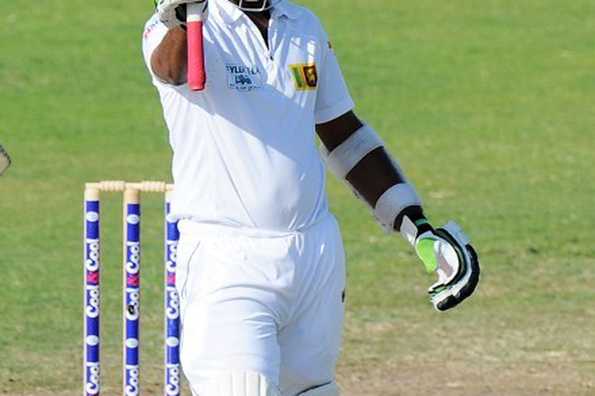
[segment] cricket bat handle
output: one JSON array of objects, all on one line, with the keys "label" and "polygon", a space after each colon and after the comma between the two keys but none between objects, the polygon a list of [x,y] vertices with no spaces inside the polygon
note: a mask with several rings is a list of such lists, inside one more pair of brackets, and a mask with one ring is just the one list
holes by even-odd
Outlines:
[{"label": "cricket bat handle", "polygon": [[187,6],[187,40],[188,54],[187,77],[189,88],[193,91],[200,91],[204,90],[206,82],[206,77],[204,57],[203,24],[203,9],[204,3],[189,3]]}]

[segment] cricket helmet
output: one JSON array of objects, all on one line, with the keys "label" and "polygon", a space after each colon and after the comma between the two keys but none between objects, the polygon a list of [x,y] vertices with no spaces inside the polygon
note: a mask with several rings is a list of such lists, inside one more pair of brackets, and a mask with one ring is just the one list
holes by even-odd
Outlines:
[{"label": "cricket helmet", "polygon": [[271,9],[272,7],[284,0],[228,0],[241,10],[251,12],[259,12]]}]

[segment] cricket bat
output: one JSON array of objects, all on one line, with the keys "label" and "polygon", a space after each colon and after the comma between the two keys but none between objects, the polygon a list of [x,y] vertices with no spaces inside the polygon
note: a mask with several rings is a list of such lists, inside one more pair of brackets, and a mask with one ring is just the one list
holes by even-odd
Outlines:
[{"label": "cricket bat", "polygon": [[187,19],[186,23],[187,29],[187,44],[188,52],[187,79],[189,87],[192,91],[200,91],[204,90],[206,82],[206,78],[204,56],[203,27],[203,12],[204,3],[191,3],[187,5]]}]

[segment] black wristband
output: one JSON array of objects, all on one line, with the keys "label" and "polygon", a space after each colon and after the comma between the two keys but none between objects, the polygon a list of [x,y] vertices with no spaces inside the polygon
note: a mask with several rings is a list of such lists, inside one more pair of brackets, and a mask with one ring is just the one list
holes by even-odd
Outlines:
[{"label": "black wristband", "polygon": [[421,206],[409,206],[402,211],[397,217],[395,221],[394,226],[395,231],[400,232],[401,227],[404,217],[407,216],[411,222],[415,224],[417,228],[417,236],[427,231],[433,230],[427,219],[424,214],[423,210]]}]

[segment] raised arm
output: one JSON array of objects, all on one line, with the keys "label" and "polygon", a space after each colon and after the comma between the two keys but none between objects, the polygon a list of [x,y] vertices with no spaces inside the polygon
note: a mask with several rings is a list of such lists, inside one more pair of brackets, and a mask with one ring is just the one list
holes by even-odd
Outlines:
[{"label": "raised arm", "polygon": [[181,85],[186,82],[187,56],[187,39],[185,30],[178,26],[173,28],[169,29],[162,41],[157,47],[151,56],[151,68],[154,74],[163,82],[173,85]]},{"label": "raised arm", "polygon": [[149,46],[152,51],[149,61],[152,72],[160,81],[172,85],[181,85],[187,82],[187,58],[188,54],[187,43],[187,37],[185,25],[186,19],[186,10],[187,4],[194,3],[198,3],[203,4],[203,13],[207,4],[205,0],[159,0],[156,7],[157,15],[162,30],[161,34],[163,37],[157,46]]}]

